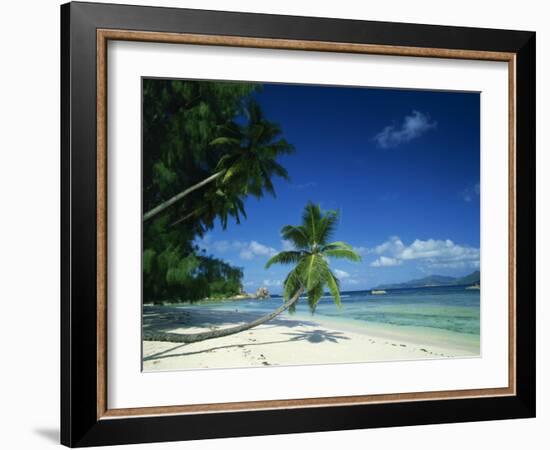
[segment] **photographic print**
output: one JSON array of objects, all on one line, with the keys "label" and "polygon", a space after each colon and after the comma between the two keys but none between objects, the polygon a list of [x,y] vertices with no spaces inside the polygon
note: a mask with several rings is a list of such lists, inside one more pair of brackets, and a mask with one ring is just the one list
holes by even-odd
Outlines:
[{"label": "photographic print", "polygon": [[144,371],[278,366],[480,357],[480,93],[223,81],[142,78],[142,326]]}]

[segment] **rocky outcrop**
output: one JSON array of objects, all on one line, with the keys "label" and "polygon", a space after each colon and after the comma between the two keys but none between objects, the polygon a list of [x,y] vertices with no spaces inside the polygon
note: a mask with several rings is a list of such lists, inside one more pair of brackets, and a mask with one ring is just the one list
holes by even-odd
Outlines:
[{"label": "rocky outcrop", "polygon": [[255,297],[259,299],[270,298],[270,294],[267,288],[265,287],[260,287],[256,292],[256,293]]}]

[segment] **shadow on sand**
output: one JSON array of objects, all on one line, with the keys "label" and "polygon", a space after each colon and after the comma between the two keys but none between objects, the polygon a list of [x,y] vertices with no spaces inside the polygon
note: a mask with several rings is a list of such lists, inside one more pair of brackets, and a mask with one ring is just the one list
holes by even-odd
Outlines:
[{"label": "shadow on sand", "polygon": [[338,331],[334,331],[319,329],[314,330],[288,333],[283,333],[286,335],[293,336],[290,341],[306,340],[311,343],[319,343],[328,341],[329,342],[337,343],[341,340],[349,340],[350,338],[343,333]]},{"label": "shadow on sand", "polygon": [[[264,315],[266,313],[258,312],[249,312],[193,308],[161,307],[147,306],[143,308],[143,329],[160,332],[165,332],[184,327],[215,328],[223,326],[236,325],[241,323],[250,322]],[[317,325],[315,322],[292,318],[277,317],[271,320],[267,325],[276,326],[284,326],[289,328],[306,325],[313,326]]]},{"label": "shadow on sand", "polygon": [[235,348],[243,348],[247,347],[286,343],[301,341],[306,341],[315,344],[328,341],[328,342],[339,343],[340,340],[350,340],[343,332],[325,330],[321,329],[286,333],[282,334],[290,336],[288,339],[273,341],[225,345],[206,348],[201,350],[185,352],[173,354],[167,354],[173,351],[193,344],[180,344],[163,351],[143,358],[143,362],[162,359],[193,355],[211,352],[217,350]]}]

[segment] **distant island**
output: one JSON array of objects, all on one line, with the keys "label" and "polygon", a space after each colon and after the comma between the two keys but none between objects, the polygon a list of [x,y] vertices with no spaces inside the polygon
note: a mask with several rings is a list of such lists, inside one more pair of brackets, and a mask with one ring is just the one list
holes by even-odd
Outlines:
[{"label": "distant island", "polygon": [[390,284],[383,284],[376,287],[375,290],[394,289],[426,287],[449,286],[480,286],[480,271],[475,271],[472,273],[463,277],[454,277],[438,275],[432,275],[422,278],[400,283]]}]

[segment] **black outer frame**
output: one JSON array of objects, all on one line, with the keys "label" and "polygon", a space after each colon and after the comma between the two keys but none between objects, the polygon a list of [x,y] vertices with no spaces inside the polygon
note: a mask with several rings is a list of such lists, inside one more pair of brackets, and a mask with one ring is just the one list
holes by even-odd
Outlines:
[{"label": "black outer frame", "polygon": [[[535,78],[535,33],[531,32],[380,22],[148,7],[77,2],[61,5],[61,443],[72,447],[321,431],[535,417]],[[98,28],[306,40],[505,52],[517,54],[516,147],[517,236],[516,240],[517,396],[491,397],[289,409],[106,419],[97,420],[96,240],[96,32]]]}]

